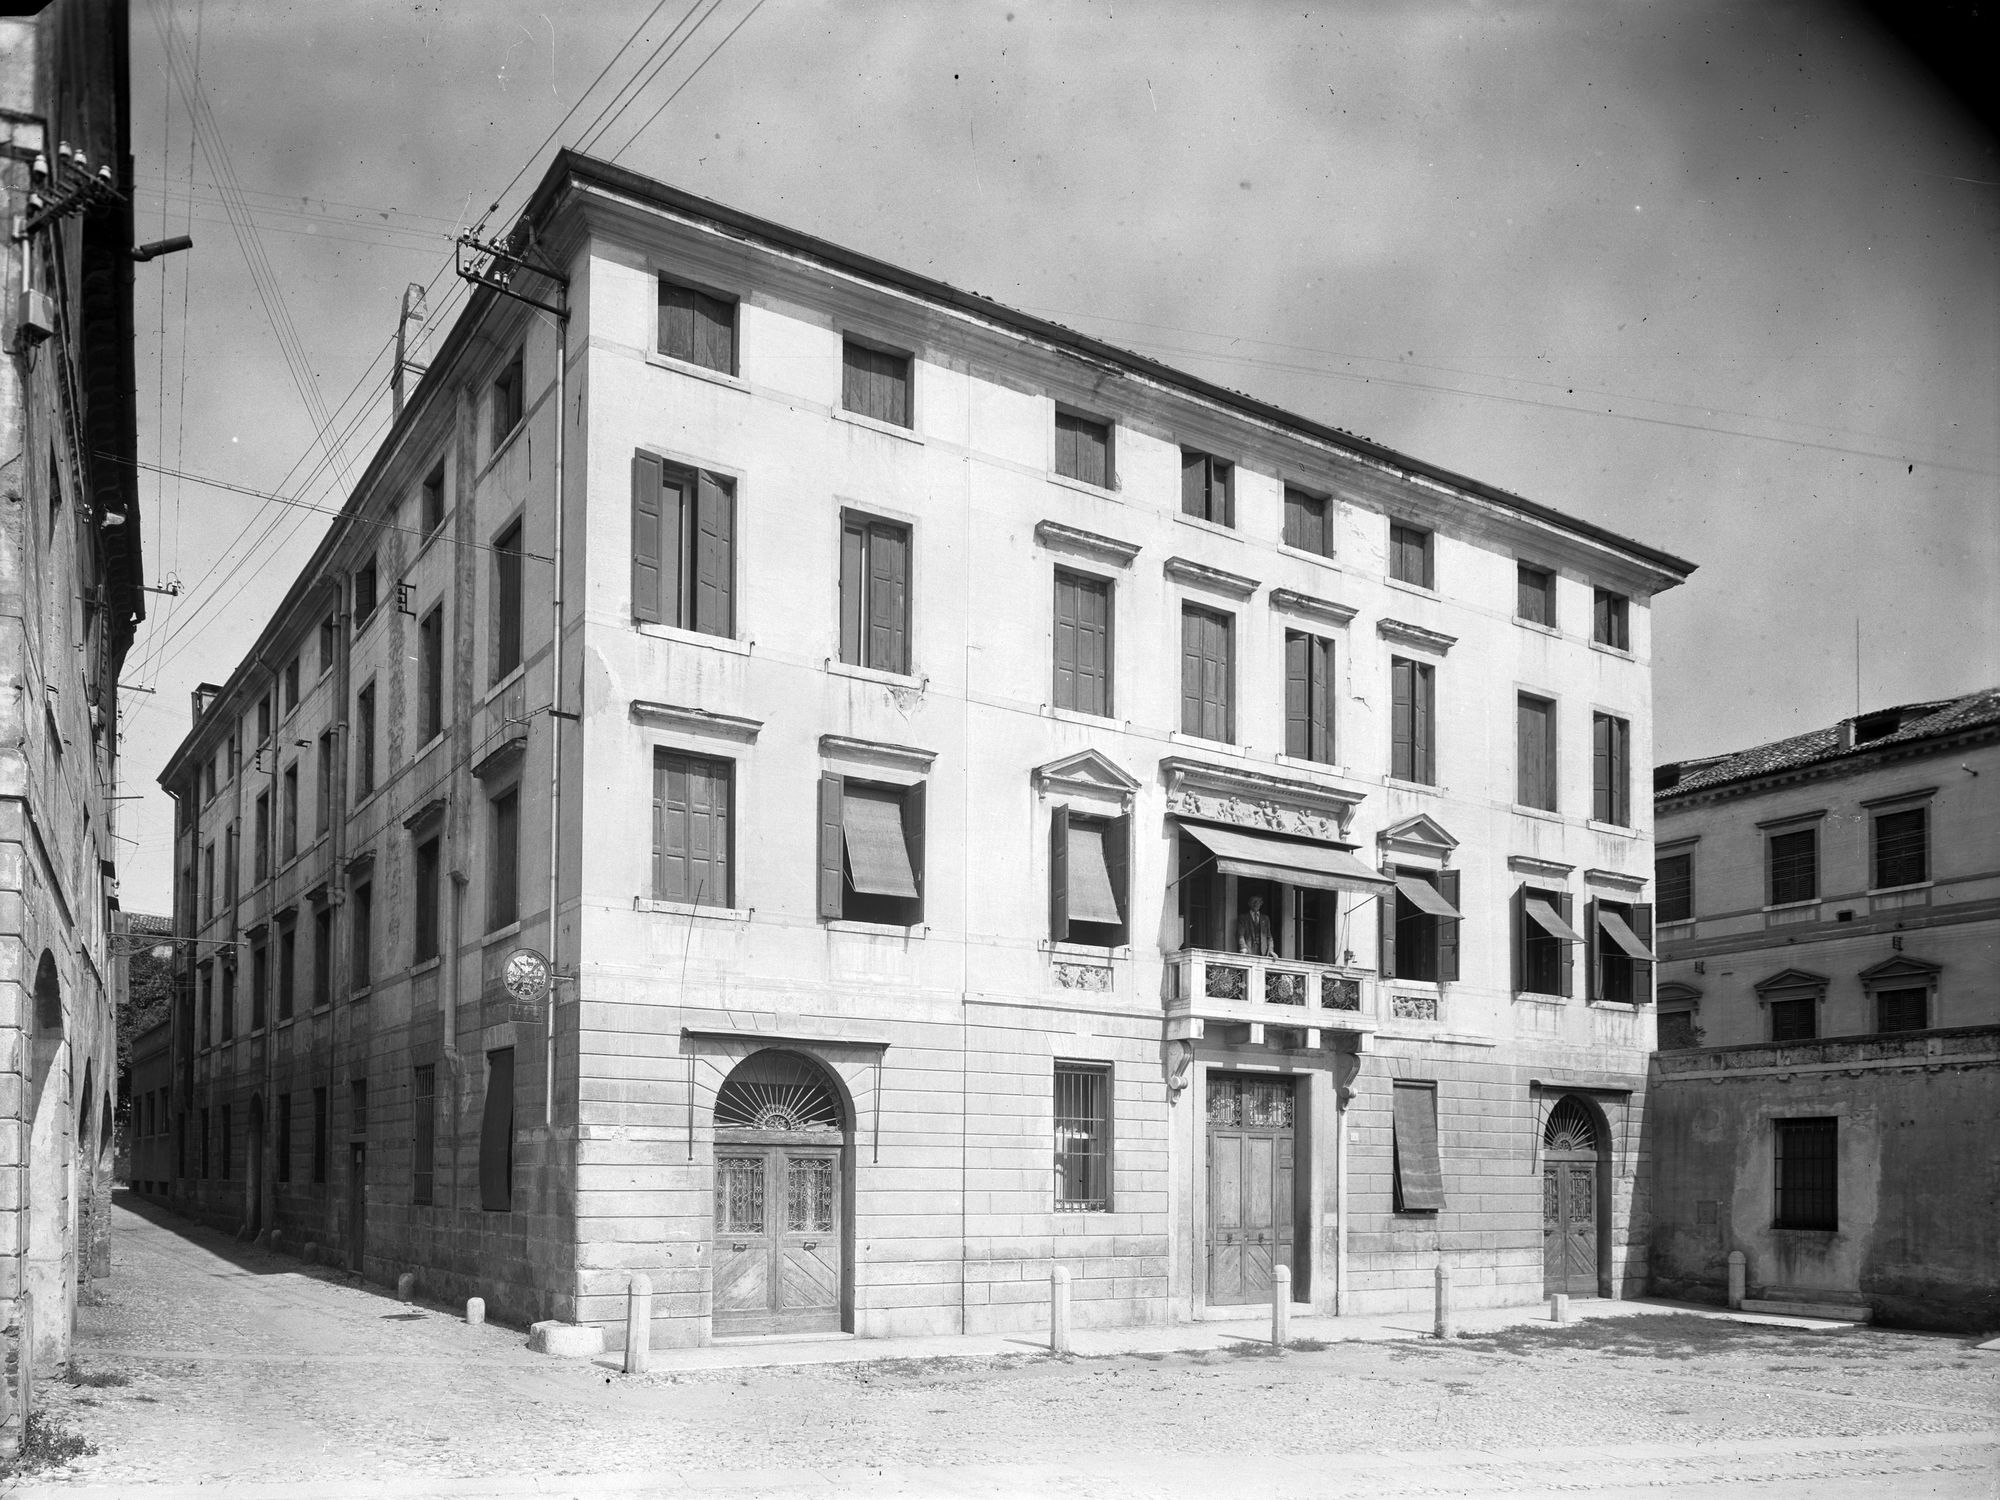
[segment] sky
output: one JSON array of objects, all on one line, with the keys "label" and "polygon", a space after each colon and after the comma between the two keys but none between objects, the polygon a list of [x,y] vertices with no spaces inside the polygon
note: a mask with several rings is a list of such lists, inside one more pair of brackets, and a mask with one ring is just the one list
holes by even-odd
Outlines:
[{"label": "sky", "polygon": [[137,267],[139,446],[148,582],[182,590],[152,597],[126,670],[121,900],[129,910],[169,910],[172,808],[154,779],[189,727],[192,686],[224,677],[271,614],[388,427],[390,351],[406,287],[429,289],[412,357],[422,360],[463,305],[450,237],[481,219],[504,228],[561,144],[583,148],[680,187],[1031,311],[1693,560],[1699,571],[1654,603],[1656,761],[1726,751],[1834,722],[1863,708],[1948,696],[2000,681],[2000,142],[1861,12],[1833,3],[1230,3],[895,4],[850,0],[605,0],[578,5],[131,0],[136,204],[141,241],[191,233],[196,247]]}]

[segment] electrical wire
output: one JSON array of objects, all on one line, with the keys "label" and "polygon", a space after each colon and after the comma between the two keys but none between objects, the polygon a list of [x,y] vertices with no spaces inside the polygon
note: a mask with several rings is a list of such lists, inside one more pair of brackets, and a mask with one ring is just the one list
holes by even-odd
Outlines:
[{"label": "electrical wire", "polygon": [[611,160],[618,160],[699,75],[729,41],[733,39],[763,6],[766,0],[756,0],[749,10],[742,18],[654,111],[612,156]]}]

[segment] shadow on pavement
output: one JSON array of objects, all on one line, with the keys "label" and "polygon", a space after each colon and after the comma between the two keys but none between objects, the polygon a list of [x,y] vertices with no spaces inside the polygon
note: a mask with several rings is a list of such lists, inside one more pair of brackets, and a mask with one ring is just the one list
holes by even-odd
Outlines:
[{"label": "shadow on pavement", "polygon": [[301,1274],[326,1282],[348,1285],[379,1293],[393,1301],[393,1289],[374,1284],[343,1268],[307,1261],[288,1253],[269,1251],[211,1226],[172,1207],[138,1195],[127,1189],[114,1189],[113,1205],[223,1260],[239,1270],[255,1275]]}]

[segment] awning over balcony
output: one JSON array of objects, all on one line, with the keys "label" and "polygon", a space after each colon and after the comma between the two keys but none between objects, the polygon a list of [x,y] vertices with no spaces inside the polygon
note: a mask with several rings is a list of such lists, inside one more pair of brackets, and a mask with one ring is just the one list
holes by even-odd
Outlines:
[{"label": "awning over balcony", "polygon": [[1651,961],[1654,955],[1630,928],[1623,916],[1600,905],[1598,909],[1598,919],[1600,927],[1613,943],[1629,957],[1636,960]]},{"label": "awning over balcony", "polygon": [[1552,936],[1563,941],[1576,942],[1583,940],[1562,918],[1551,903],[1531,896],[1525,902],[1525,908],[1528,916]]},{"label": "awning over balcony", "polygon": [[1218,868],[1222,873],[1319,889],[1346,890],[1372,896],[1394,890],[1393,880],[1369,868],[1347,850],[1335,846],[1273,836],[1239,829],[1182,823],[1182,830],[1214,854]]}]

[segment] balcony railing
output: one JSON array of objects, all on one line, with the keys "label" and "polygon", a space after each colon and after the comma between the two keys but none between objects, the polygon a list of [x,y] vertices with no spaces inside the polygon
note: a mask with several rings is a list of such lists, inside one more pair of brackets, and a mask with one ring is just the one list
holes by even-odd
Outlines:
[{"label": "balcony railing", "polygon": [[1268,1029],[1304,1034],[1301,1044],[1310,1050],[1332,1045],[1332,1032],[1366,1033],[1375,1029],[1379,1002],[1374,972],[1346,966],[1191,949],[1170,957],[1169,1038],[1192,1039],[1204,1036],[1206,1025],[1245,1026],[1252,1045],[1265,1043]]}]

